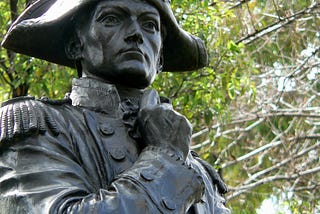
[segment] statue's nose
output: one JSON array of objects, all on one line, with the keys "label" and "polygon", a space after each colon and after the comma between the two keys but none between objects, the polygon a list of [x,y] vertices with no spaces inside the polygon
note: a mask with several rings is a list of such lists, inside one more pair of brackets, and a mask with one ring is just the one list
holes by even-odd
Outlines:
[{"label": "statue's nose", "polygon": [[132,22],[128,28],[127,31],[127,33],[124,40],[128,43],[134,42],[140,44],[144,43],[143,42],[143,37],[140,26],[139,25],[137,22],[138,21],[132,21]]}]

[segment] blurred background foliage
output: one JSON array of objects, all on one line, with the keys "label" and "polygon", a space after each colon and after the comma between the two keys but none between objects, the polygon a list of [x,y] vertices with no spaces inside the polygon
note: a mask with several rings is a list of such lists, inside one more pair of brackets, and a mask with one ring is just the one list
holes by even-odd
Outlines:
[{"label": "blurred background foliage", "polygon": [[[319,158],[320,144],[320,109],[319,105],[320,85],[319,79],[320,71],[320,2],[316,0],[237,0],[233,1],[211,0],[172,0],[172,7],[179,23],[186,30],[202,38],[206,44],[209,56],[209,65],[203,69],[187,73],[162,72],[151,87],[158,89],[161,95],[172,99],[175,109],[187,116],[194,126],[192,147],[220,173],[231,190],[225,196],[228,200],[227,206],[235,213],[320,213],[320,162]],[[25,56],[0,48],[0,101],[19,96],[32,95],[38,97],[45,96],[55,99],[60,99],[70,90],[72,78],[77,77],[76,71],[37,59]],[[1,0],[0,5],[0,38],[4,37],[6,31],[12,22],[31,1],[25,0]]]}]

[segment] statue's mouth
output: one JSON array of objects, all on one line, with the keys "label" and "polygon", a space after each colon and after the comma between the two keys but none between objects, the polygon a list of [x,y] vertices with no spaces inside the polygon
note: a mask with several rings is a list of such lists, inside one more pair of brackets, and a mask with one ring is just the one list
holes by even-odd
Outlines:
[{"label": "statue's mouth", "polygon": [[145,57],[142,51],[138,48],[129,48],[131,49],[127,49],[120,51],[120,54],[124,56],[129,59],[134,59],[142,61],[146,58]]}]

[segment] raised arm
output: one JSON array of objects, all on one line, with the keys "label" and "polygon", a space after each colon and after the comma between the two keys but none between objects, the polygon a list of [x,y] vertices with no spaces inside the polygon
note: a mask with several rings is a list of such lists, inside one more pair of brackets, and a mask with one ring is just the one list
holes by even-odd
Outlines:
[{"label": "raised arm", "polygon": [[[101,162],[92,152],[95,148],[80,146],[79,142],[84,141],[79,133],[78,139],[68,132],[72,131],[70,127],[64,125],[63,118],[59,118],[55,110],[48,110],[41,113],[41,103],[32,101],[19,102],[18,108],[13,104],[2,108],[2,116],[7,116],[8,111],[12,113],[11,123],[15,124],[16,117],[21,111],[21,107],[25,108],[38,107],[41,115],[34,115],[36,124],[43,124],[46,131],[41,132],[37,131],[25,132],[23,138],[17,134],[12,134],[11,137],[2,142],[0,156],[0,206],[5,213],[171,213],[183,213],[196,202],[200,201],[204,191],[203,180],[195,170],[171,150],[155,146],[147,146],[141,153],[137,161],[129,168],[119,175],[110,183],[100,180],[107,177],[108,171],[103,172],[97,168]],[[0,128],[2,133],[11,134],[6,125]],[[8,124],[7,117],[2,119],[4,124]],[[87,159],[80,158],[87,152]],[[55,118],[55,125],[49,118]],[[53,127],[55,131],[59,130],[59,133],[54,132]],[[43,115],[46,119],[42,121]]]}]

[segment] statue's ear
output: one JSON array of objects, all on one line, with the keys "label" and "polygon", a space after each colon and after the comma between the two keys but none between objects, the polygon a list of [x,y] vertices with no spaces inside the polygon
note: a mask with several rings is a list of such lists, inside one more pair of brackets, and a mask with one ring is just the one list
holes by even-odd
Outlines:
[{"label": "statue's ear", "polygon": [[82,44],[79,38],[75,35],[73,36],[71,36],[69,40],[66,42],[65,47],[65,51],[68,58],[72,60],[79,61],[77,60],[81,59],[82,49]]}]

